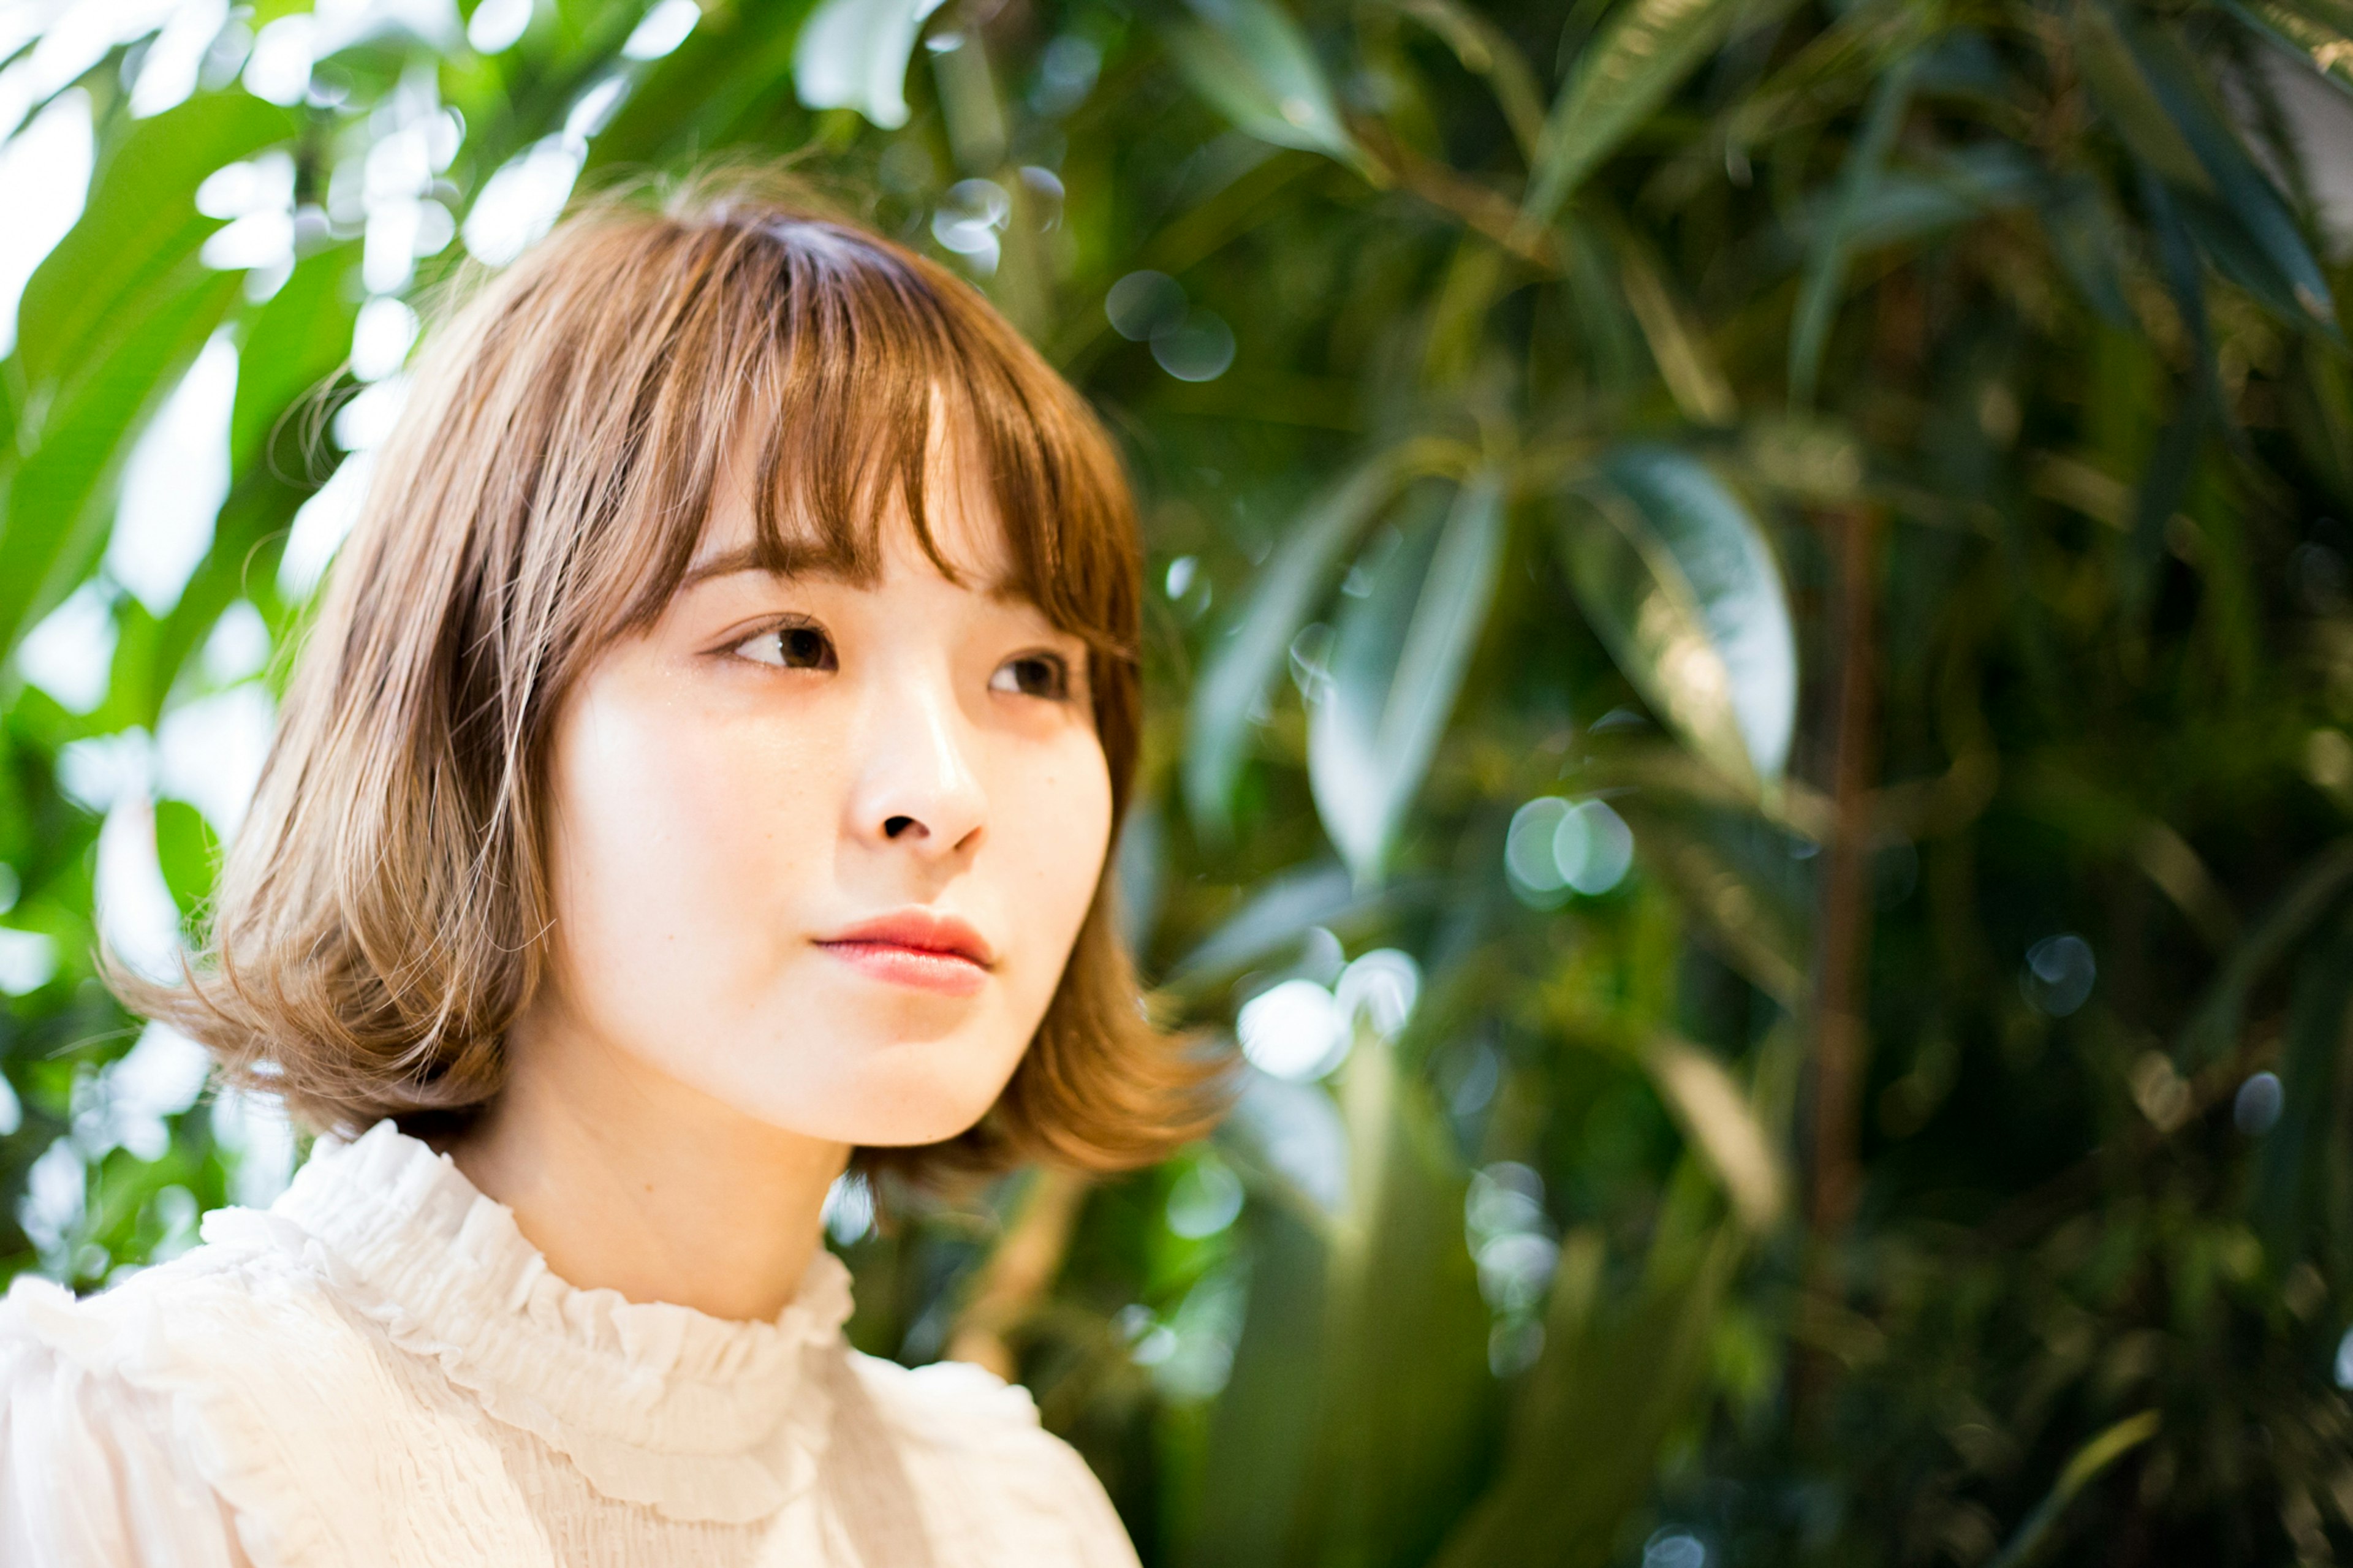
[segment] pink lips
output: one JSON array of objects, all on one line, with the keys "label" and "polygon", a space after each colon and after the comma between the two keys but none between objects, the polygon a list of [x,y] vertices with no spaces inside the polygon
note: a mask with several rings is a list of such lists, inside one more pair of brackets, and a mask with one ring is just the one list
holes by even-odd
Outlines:
[{"label": "pink lips", "polygon": [[976,929],[961,919],[915,906],[850,927],[816,944],[875,979],[951,995],[969,995],[980,989],[994,962],[994,952]]}]

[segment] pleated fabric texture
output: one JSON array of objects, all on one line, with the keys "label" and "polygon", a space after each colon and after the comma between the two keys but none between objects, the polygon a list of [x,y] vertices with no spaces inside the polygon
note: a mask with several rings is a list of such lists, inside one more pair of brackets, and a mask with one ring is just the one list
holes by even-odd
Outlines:
[{"label": "pleated fabric texture", "polygon": [[448,1159],[385,1121],[349,1144],[323,1143],[270,1211],[227,1209],[206,1217],[202,1247],[84,1300],[45,1280],[19,1279],[0,1304],[0,1565],[49,1568],[384,1568],[807,1565],[811,1568],[1134,1568],[1135,1555],[1099,1483],[1074,1452],[1039,1426],[1027,1393],[956,1363],[911,1370],[850,1351],[840,1331],[851,1307],[847,1269],[820,1249],[793,1303],[773,1322],[744,1323],[569,1285]]}]

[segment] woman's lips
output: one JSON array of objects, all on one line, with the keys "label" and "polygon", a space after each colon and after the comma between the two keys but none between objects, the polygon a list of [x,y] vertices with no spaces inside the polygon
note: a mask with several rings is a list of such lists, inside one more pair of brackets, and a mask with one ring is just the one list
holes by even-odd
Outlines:
[{"label": "woman's lips", "polygon": [[994,952],[976,929],[959,918],[913,907],[849,927],[833,936],[818,940],[817,945],[877,980],[950,995],[970,995],[981,988],[994,962]]}]

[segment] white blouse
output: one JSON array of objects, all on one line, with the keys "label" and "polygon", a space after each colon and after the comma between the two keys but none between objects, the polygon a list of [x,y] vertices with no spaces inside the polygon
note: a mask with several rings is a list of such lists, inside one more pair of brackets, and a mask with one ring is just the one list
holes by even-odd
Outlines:
[{"label": "white blouse", "polygon": [[958,1363],[911,1370],[850,1351],[840,1331],[850,1307],[847,1269],[820,1248],[793,1303],[773,1322],[743,1323],[565,1284],[518,1231],[510,1210],[480,1194],[448,1159],[384,1121],[350,1144],[323,1143],[269,1212],[229,1208],[206,1216],[202,1247],[83,1301],[47,1280],[20,1279],[0,1304],[0,1565],[260,1568],[791,1564],[926,1568],[1134,1568],[1134,1552],[1099,1484],[1072,1449],[1040,1428],[1027,1393]]}]

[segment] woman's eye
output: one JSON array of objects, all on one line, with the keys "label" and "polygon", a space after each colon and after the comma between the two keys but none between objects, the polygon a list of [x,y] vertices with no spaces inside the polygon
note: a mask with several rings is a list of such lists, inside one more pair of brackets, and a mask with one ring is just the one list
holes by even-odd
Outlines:
[{"label": "woman's eye", "polygon": [[839,668],[835,651],[828,634],[814,626],[790,625],[760,633],[739,646],[735,651],[742,656],[760,663],[784,668],[828,670]]},{"label": "woman's eye", "polygon": [[1060,700],[1069,695],[1070,679],[1067,663],[1058,655],[1042,653],[1019,656],[1001,665],[990,681],[991,689],[1030,697]]}]

